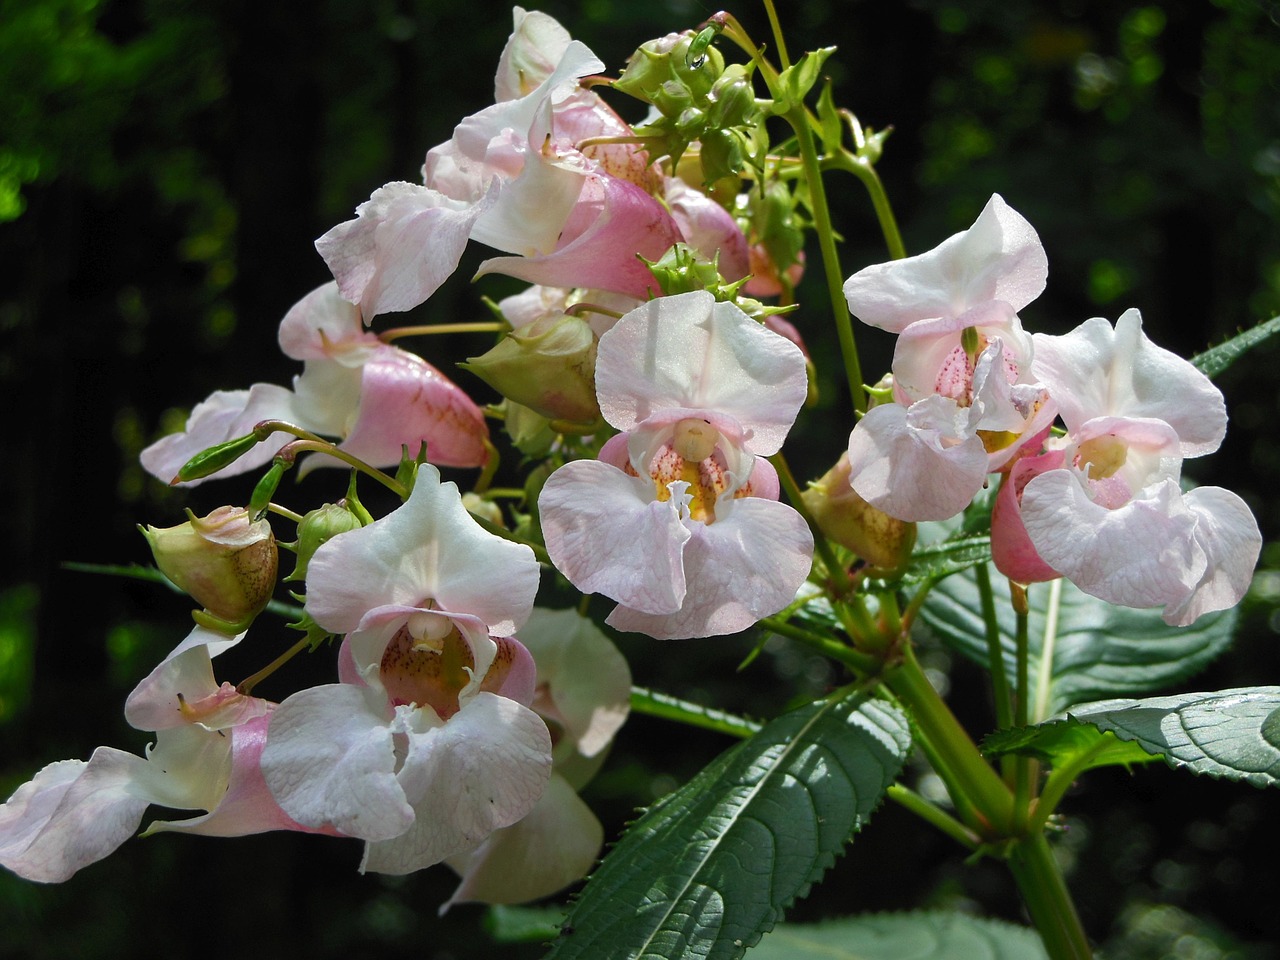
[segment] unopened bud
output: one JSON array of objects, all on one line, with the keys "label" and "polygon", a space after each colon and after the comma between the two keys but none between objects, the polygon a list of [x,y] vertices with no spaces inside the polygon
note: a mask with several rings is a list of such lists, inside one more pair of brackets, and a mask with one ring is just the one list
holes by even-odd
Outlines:
[{"label": "unopened bud", "polygon": [[863,500],[850,486],[850,469],[847,454],[843,454],[834,467],[802,493],[803,502],[824,534],[830,539],[858,555],[879,575],[889,578],[899,575],[909,561],[916,538],[916,524],[891,517]]},{"label": "unopened bud", "polygon": [[246,509],[224,505],[201,519],[188,512],[190,519],[185,523],[167,528],[146,527],[141,529],[148,541],[157,565],[163,574],[214,616],[231,624],[247,622],[265,607],[273,592],[278,568],[278,551],[270,525],[264,520],[252,522]]},{"label": "unopened bud", "polygon": [[297,560],[293,571],[284,580],[292,582],[304,580],[310,560],[323,544],[339,534],[360,528],[363,524],[360,518],[343,503],[326,504],[307,513],[299,524],[297,531]]},{"label": "unopened bud", "polygon": [[544,318],[513,332],[485,354],[461,364],[510,399],[549,419],[579,423],[591,423],[598,419],[599,411],[594,384],[596,337],[587,322],[575,316],[563,315]]}]

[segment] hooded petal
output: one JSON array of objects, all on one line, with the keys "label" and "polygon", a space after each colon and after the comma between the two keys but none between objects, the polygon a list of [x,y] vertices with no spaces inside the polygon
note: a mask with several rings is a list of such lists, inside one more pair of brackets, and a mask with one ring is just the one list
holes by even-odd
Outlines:
[{"label": "hooded petal", "polygon": [[455,903],[478,902],[504,904],[522,903],[548,896],[579,880],[590,871],[603,844],[603,826],[568,783],[560,775],[553,774],[535,808],[517,823],[494,832],[474,850],[449,859],[449,863],[461,876],[461,882],[450,898],[441,908],[441,914]]},{"label": "hooded petal", "polygon": [[764,457],[778,451],[808,393],[804,356],[794,344],[762,327],[732,304],[716,302],[706,290],[677,295],[657,298],[630,312],[601,337],[597,355],[597,392],[605,419],[620,430],[632,430],[656,412],[672,408],[710,411],[735,418],[744,428],[747,451]]},{"label": "hooded petal", "polygon": [[414,456],[422,442],[426,442],[428,459],[435,464],[458,467],[477,467],[488,459],[484,444],[489,432],[482,412],[464,391],[423,359],[396,347],[384,346],[363,368],[358,414],[340,448],[376,466],[399,464],[404,444]]},{"label": "hooded petal", "polygon": [[125,718],[135,729],[154,731],[187,723],[179,696],[191,703],[218,693],[219,685],[213,675],[211,658],[239,643],[246,636],[243,632],[233,637],[198,626],[130,692],[125,704]]},{"label": "hooded petal", "polygon": [[671,613],[679,609],[684,599],[686,580],[681,551],[691,535],[681,520],[676,498],[663,502],[653,499],[653,482],[631,476],[604,462],[584,460],[567,463],[550,476],[539,498],[539,511],[547,549],[555,566],[583,593],[601,593],[629,606],[657,614]]},{"label": "hooded petal", "polygon": [[345,299],[358,305],[366,323],[382,313],[408,310],[424,302],[454,272],[475,222],[497,199],[497,190],[487,192],[474,202],[456,201],[433,189],[404,182],[392,182],[376,190],[366,202],[357,207],[355,219],[337,225],[316,241],[316,248],[330,268]]},{"label": "hooded petal", "polygon": [[312,291],[292,306],[280,323],[278,339],[282,352],[295,360],[346,359],[351,356],[356,364],[362,362],[368,350],[382,346],[378,338],[364,329],[359,309],[352,303],[342,298],[336,282],[328,282]]},{"label": "hooded petal", "polygon": [[1152,343],[1142,331],[1140,312],[1130,309],[1119,318],[1114,328],[1103,318],[1092,318],[1062,337],[1035,334],[1034,374],[1050,388],[1069,431],[1074,432],[1086,421],[1103,416],[1164,420],[1177,432],[1183,457],[1199,456],[1216,450],[1225,434],[1227,418],[1223,397],[1211,381],[1188,361]]},{"label": "hooded petal", "polygon": [[500,57],[495,79],[495,102],[519,99],[529,94],[552,75],[571,41],[570,33],[550,15],[537,11],[527,11],[518,6],[513,9],[513,30]]},{"label": "hooded petal", "polygon": [[921,319],[957,316],[985,301],[998,300],[1008,303],[1017,312],[1043,292],[1047,275],[1047,258],[1034,228],[998,195],[993,195],[973,225],[922,255],[866,267],[845,281],[844,290],[851,312],[865,323],[899,334],[910,324]]},{"label": "hooded petal", "polygon": [[511,636],[530,614],[540,572],[530,548],[488,534],[467,514],[455,483],[441,483],[438,470],[427,463],[419,469],[412,494],[404,505],[368,526],[339,535],[321,546],[309,564],[307,610],[319,624],[338,634],[353,631],[368,611],[391,603],[417,607],[430,598],[440,609],[478,616],[494,635]]},{"label": "hooded petal", "polygon": [[812,534],[802,517],[788,505],[755,497],[723,498],[716,503],[718,519],[712,524],[689,523],[692,535],[684,550],[684,568],[690,586],[680,610],[667,615],[645,613],[620,604],[605,621],[616,629],[644,633],[663,640],[737,633],[790,604],[811,570],[813,549]]},{"label": "hooded petal", "polygon": [[1002,484],[993,505],[991,523],[991,542],[992,558],[998,571],[1010,579],[1020,583],[1042,582],[1056,579],[1061,575],[1041,559],[1028,535],[1021,516],[1020,498],[1027,483],[1034,477],[1047,470],[1061,468],[1064,453],[1057,449],[1037,456],[1023,457],[1014,464]]},{"label": "hooded petal", "polygon": [[985,482],[989,458],[981,441],[968,426],[968,410],[939,395],[933,395],[906,408],[894,403],[873,407],[855,427],[848,442],[852,487],[864,500],[891,516],[906,521],[943,520],[962,512]]},{"label": "hooded petal", "polygon": [[[408,752],[397,778],[416,813],[411,829],[393,839],[367,844],[361,870],[402,875],[429,866],[476,846],[495,830],[516,822],[531,811],[544,790],[551,773],[551,744],[546,725],[534,712],[508,699],[482,692],[468,702],[446,724],[423,729],[407,729]],[[403,714],[409,724],[422,717],[422,710],[414,717]]]},{"label": "hooded petal", "polygon": [[381,691],[344,684],[332,684],[305,689],[288,697],[272,714],[266,744],[261,755],[261,770],[270,791],[282,810],[298,823],[311,828],[331,827],[344,834],[369,840],[384,840],[400,836],[414,823],[414,813],[395,775],[396,760],[389,708]]}]

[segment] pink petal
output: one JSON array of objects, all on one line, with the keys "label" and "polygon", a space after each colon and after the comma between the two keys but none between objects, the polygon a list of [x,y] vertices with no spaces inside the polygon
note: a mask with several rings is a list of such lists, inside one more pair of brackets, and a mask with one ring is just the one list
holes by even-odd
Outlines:
[{"label": "pink petal", "polygon": [[654,276],[636,255],[655,261],[681,238],[678,227],[664,208],[650,195],[630,182],[602,174],[590,174],[577,205],[563,228],[560,242],[554,252],[536,256],[492,258],[481,263],[476,276],[499,273],[542,285],[598,288],[637,297],[660,293]]},{"label": "pink petal", "polygon": [[999,573],[1019,583],[1045,582],[1062,576],[1041,559],[1027,533],[1021,517],[1020,498],[1026,485],[1031,479],[1048,470],[1062,467],[1063,452],[1057,449],[1038,456],[1024,457],[1015,463],[1003,482],[993,505],[991,524],[991,540],[992,558]]},{"label": "pink petal", "polygon": [[382,345],[377,337],[365,331],[359,309],[342,297],[335,282],[329,282],[317,288],[293,305],[282,320],[279,328],[278,339],[282,352],[296,360],[334,359],[336,355]]},{"label": "pink petal", "polygon": [[[270,419],[298,421],[294,395],[285,388],[270,384],[256,384],[250,390],[216,391],[194,408],[182,432],[168,435],[142,451],[139,458],[144,470],[168,484],[184,464],[197,454],[211,447],[250,433],[260,421]],[[274,433],[216,475],[222,477],[243,473],[269,463],[281,446],[295,438],[285,433]],[[180,485],[185,487],[194,486],[204,480],[193,480]]]},{"label": "pink petal", "polygon": [[751,271],[747,240],[733,216],[715,200],[677,178],[667,178],[664,182],[665,199],[686,243],[704,258],[716,261],[720,275],[731,282],[741,279]]}]

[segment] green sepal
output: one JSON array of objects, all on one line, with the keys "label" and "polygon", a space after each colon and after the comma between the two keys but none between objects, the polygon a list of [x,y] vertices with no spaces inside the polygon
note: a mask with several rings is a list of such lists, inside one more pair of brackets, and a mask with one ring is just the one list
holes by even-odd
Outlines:
[{"label": "green sepal", "polygon": [[285,472],[293,466],[293,461],[281,458],[277,458],[256,485],[250,499],[247,509],[252,520],[256,522],[262,518],[265,514],[272,499]]},{"label": "green sepal", "polygon": [[417,455],[411,459],[409,455],[409,449],[407,445],[402,444],[402,456],[394,478],[405,488],[407,498],[412,492],[419,467],[427,462],[427,443],[424,439],[420,445]]}]

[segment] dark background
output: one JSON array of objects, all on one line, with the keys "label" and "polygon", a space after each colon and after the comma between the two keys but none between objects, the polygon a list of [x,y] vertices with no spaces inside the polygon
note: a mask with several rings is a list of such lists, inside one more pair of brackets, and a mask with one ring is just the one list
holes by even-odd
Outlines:
[{"label": "dark background", "polygon": [[[247,497],[252,480],[239,477],[178,495],[142,474],[135,456],[212,390],[286,379],[299,370],[275,349],[276,325],[288,306],[329,276],[311,243],[387,180],[417,180],[425,149],[446,139],[459,119],[492,101],[492,74],[511,22],[505,5],[398,0],[306,4],[0,0],[0,348],[0,407],[6,415],[0,529],[6,575],[0,587],[0,792],[4,797],[44,764],[107,744],[141,751],[147,737],[126,727],[119,711],[126,692],[189,628],[184,602],[159,588],[63,570],[63,561],[146,562],[136,523],[168,524]],[[912,253],[968,225],[995,190],[1036,225],[1050,258],[1049,290],[1022,314],[1027,328],[1062,333],[1085,318],[1140,307],[1150,336],[1185,356],[1280,311],[1280,8],[1276,3],[942,2],[806,2],[781,9],[791,53],[836,43],[828,68],[839,101],[872,127],[894,126],[880,169]],[[57,888],[0,877],[0,956],[474,957],[497,952],[472,906],[435,918],[454,881],[443,866],[402,880],[356,875],[360,844],[281,834],[223,842],[170,835],[136,841]],[[1155,768],[1094,772],[1065,804],[1071,827],[1062,844],[1087,929],[1117,956],[1276,957],[1280,926],[1274,899],[1280,796]],[[1253,506],[1269,542],[1234,651],[1184,690],[1280,682],[1280,530],[1275,345],[1258,350],[1220,378],[1233,422],[1222,452],[1186,466],[1193,478],[1236,488]],[[954,844],[888,806],[793,918],[933,904],[1019,919],[1016,895],[999,865],[964,866]],[[737,675],[750,637],[673,644],[623,637],[637,682],[763,717],[779,709],[796,684],[814,690],[835,679],[826,666],[783,646]],[[681,782],[728,744],[723,740],[636,716],[587,795],[613,835],[633,810]],[[640,41],[698,24],[715,9],[679,0],[542,3],[616,72]],[[803,414],[787,450],[796,471],[816,477],[837,457],[850,423],[816,268],[796,320],[822,366],[823,406]],[[886,256],[865,192],[851,177],[829,177],[846,274]],[[465,284],[480,251],[409,321],[485,319],[478,294],[503,295],[511,286]],[[992,725],[983,676],[954,663],[950,699],[976,731]],[[261,623],[256,650],[224,657],[228,677],[248,672],[290,641],[286,629]],[[859,331],[868,379],[886,367],[891,343],[875,331]],[[337,473],[317,472],[292,498],[311,504],[342,494]],[[276,697],[328,667],[316,658],[261,692]],[[478,336],[429,355],[442,368],[487,346]],[[762,12],[753,2],[734,12],[760,41],[769,36]],[[482,401],[486,389],[461,371],[456,379]]]}]

